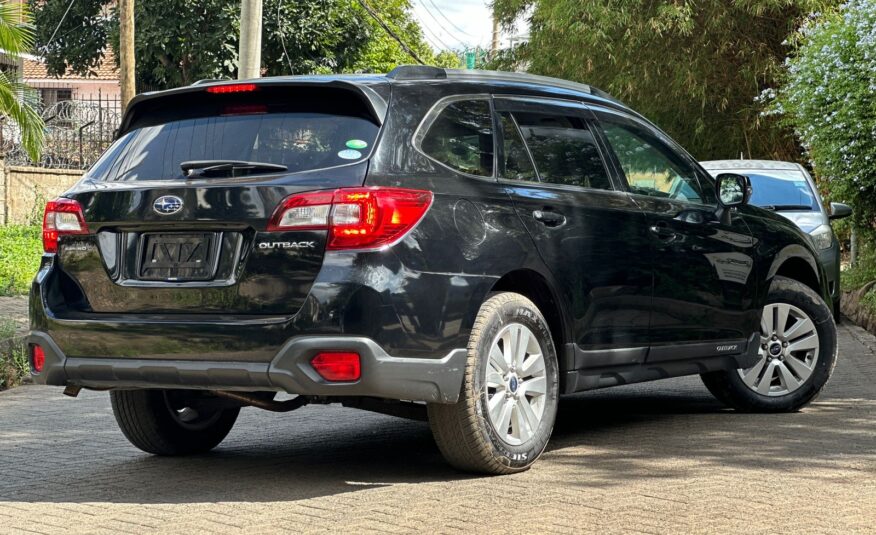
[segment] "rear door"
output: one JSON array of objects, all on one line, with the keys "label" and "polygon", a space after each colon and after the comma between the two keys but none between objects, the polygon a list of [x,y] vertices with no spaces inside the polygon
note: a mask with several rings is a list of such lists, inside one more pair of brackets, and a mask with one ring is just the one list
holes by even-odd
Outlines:
[{"label": "rear door", "polygon": [[648,345],[648,323],[651,293],[651,268],[643,214],[625,192],[620,191],[606,166],[588,120],[590,113],[578,102],[505,98],[495,98],[495,106],[501,138],[499,164],[500,178],[511,194],[519,215],[532,236],[545,263],[551,271],[572,320],[574,365],[576,369],[629,364],[643,361]]},{"label": "rear door", "polygon": [[90,232],[89,237],[61,242],[58,257],[60,276],[82,299],[66,300],[85,311],[105,313],[290,314],[299,310],[322,264],[326,238],[326,230],[268,231],[268,221],[282,200],[293,193],[363,184],[369,155],[379,133],[379,120],[352,89],[244,84],[227,91],[196,90],[154,98],[140,104],[125,131],[68,195],[81,203]]},{"label": "rear door", "polygon": [[614,110],[594,109],[616,164],[622,169],[632,197],[645,213],[654,272],[654,292],[650,326],[652,347],[648,361],[672,360],[744,352],[747,339],[758,329],[757,311],[753,308],[755,285],[752,281],[755,260],[754,247],[757,243],[742,218],[732,213],[725,222],[717,214],[717,202],[711,177],[697,167],[668,137],[637,118]]}]

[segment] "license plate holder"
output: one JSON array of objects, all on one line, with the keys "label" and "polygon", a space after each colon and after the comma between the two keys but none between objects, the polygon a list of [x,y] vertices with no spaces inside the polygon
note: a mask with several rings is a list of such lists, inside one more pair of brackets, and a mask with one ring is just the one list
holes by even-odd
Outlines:
[{"label": "license plate holder", "polygon": [[144,281],[184,282],[212,280],[215,275],[218,257],[217,250],[221,241],[220,236],[214,232],[202,233],[148,233],[141,235],[139,251],[138,278]]}]

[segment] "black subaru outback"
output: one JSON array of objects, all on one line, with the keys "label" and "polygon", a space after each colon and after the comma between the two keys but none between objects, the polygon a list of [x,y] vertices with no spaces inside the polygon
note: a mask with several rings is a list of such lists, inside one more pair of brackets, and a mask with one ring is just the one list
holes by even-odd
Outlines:
[{"label": "black subaru outback", "polygon": [[29,347],[34,380],[77,394],[81,388],[108,389],[117,423],[134,446],[157,455],[194,454],[219,445],[245,406],[285,412],[309,403],[332,403],[428,419],[441,452],[458,469],[506,474],[528,468],[547,446],[561,394],[696,373],[722,402],[744,411],[795,411],[812,400],[826,383],[836,359],[836,334],[822,268],[810,239],[787,220],[747,204],[751,183],[742,175],[709,176],[685,151],[644,118],[594,87],[524,74],[400,67],[386,75],[283,77],[240,82],[211,82],[135,97],[124,116],[117,139],[74,188],[46,206],[43,234],[45,253],[31,291]]}]

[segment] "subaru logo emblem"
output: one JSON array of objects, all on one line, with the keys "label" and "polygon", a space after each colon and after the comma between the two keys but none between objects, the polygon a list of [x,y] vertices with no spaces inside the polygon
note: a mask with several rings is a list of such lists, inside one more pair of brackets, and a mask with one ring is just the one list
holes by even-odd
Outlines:
[{"label": "subaru logo emblem", "polygon": [[176,196],[170,195],[166,195],[155,200],[153,204],[153,208],[155,212],[161,215],[170,215],[178,212],[182,209],[183,203],[182,199]]}]

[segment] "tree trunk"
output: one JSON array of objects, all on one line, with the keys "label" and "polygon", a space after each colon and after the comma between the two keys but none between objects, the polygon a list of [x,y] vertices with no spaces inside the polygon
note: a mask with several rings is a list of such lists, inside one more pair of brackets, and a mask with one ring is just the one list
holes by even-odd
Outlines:
[{"label": "tree trunk", "polygon": [[134,23],[134,0],[119,0],[118,5],[120,24],[120,48],[119,52],[120,68],[121,102],[122,110],[126,109],[129,101],[136,95],[134,37],[135,30]]},{"label": "tree trunk", "polygon": [[262,0],[241,0],[240,34],[238,79],[247,79],[260,77],[261,63]]}]

